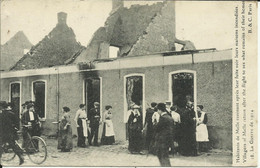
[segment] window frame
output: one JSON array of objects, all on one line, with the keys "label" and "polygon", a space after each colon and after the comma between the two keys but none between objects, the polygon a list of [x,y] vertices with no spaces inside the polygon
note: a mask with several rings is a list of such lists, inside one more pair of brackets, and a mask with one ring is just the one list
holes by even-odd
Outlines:
[{"label": "window frame", "polygon": [[[197,107],[197,75],[196,71],[192,70],[176,70],[178,71],[173,71],[169,73],[168,81],[169,79],[168,85],[169,83],[168,88],[169,86],[168,91],[168,99],[169,97],[168,101],[169,99],[172,103],[172,96],[173,98],[172,89],[172,76],[173,74],[184,73],[189,73],[193,74],[194,78],[193,79],[194,87],[193,91],[194,107]],[[197,117],[197,108],[194,108],[195,113],[196,115],[196,119]]]},{"label": "window frame", "polygon": [[124,91],[123,89],[124,93],[124,123],[127,123],[128,119],[127,112],[128,111],[127,107],[126,92],[126,81],[128,77],[137,76],[141,76],[143,81],[142,85],[143,89],[142,102],[143,100],[142,111],[143,109],[142,114],[143,118],[142,120],[144,125],[146,113],[145,100],[145,74],[143,73],[130,73],[132,74],[125,75],[124,78]]},{"label": "window frame", "polygon": [[22,107],[21,109],[22,101],[22,82],[20,81],[12,81],[14,82],[10,82],[9,85],[9,102],[11,102],[11,85],[13,84],[17,84],[18,82],[20,89],[20,100],[19,105],[20,103],[19,108],[19,117],[21,120]]},{"label": "window frame", "polygon": [[33,84],[36,82],[44,82],[45,86],[45,103],[44,116],[46,117],[42,118],[39,117],[41,121],[45,121],[47,118],[47,80],[39,79],[40,80],[35,80],[31,82],[31,100],[34,101],[35,101],[34,91],[33,88],[34,90]]}]

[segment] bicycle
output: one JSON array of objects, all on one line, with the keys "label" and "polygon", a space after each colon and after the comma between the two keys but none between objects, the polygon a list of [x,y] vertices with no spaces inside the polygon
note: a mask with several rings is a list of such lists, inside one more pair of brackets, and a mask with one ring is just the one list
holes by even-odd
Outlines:
[{"label": "bicycle", "polygon": [[[38,164],[42,164],[47,158],[47,149],[45,141],[40,137],[38,136],[32,136],[27,132],[28,140],[23,150],[23,154],[26,154],[33,163]],[[10,161],[14,159],[16,155],[9,146],[9,145],[10,144],[6,143],[1,147],[3,148],[2,161]],[[31,126],[29,125],[24,125],[23,127],[29,128]],[[18,145],[19,145],[17,141],[14,142]]]}]

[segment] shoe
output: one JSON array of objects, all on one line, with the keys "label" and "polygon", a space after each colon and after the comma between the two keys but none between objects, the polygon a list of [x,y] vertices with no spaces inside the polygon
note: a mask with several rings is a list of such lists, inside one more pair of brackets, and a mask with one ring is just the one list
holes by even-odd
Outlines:
[{"label": "shoe", "polygon": [[138,153],[141,155],[145,155],[145,153],[141,151],[141,152]]},{"label": "shoe", "polygon": [[21,155],[20,157],[19,160],[20,158],[19,165],[22,165],[24,163],[24,159]]}]

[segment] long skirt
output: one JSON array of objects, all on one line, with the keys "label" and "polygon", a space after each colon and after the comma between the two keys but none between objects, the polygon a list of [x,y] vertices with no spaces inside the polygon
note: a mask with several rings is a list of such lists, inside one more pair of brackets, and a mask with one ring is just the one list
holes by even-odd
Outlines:
[{"label": "long skirt", "polygon": [[131,130],[130,128],[129,133],[129,144],[128,148],[130,152],[140,152],[143,148],[143,139],[141,130]]},{"label": "long skirt", "polygon": [[[102,145],[113,145],[111,144],[115,143],[114,132],[113,128],[113,124],[111,120],[106,120],[106,123],[104,123],[102,135],[101,142]],[[109,127],[106,125],[109,124]]]},{"label": "long skirt", "polygon": [[86,137],[86,133],[84,136],[84,131],[83,124],[85,123],[82,123],[87,121],[79,118],[77,122],[79,126],[78,128],[77,126],[78,139],[77,146],[80,147],[84,147],[86,146],[85,141]]},{"label": "long skirt", "polygon": [[[72,132],[71,125],[70,127],[68,124],[67,129],[64,130],[64,129],[60,129],[58,139],[58,149],[61,149],[61,151],[69,151],[71,150],[73,146],[72,139]],[[65,127],[63,125],[63,127],[61,126],[63,128]]]},{"label": "long skirt", "polygon": [[179,146],[179,150],[180,154],[184,155],[185,156],[195,156],[197,155],[196,142],[196,138],[195,129],[189,128],[187,129],[182,129],[182,132],[180,137]]},{"label": "long skirt", "polygon": [[150,150],[151,144],[153,140],[154,137],[153,134],[154,131],[152,126],[147,126],[147,128],[145,140],[145,147],[149,152]]}]

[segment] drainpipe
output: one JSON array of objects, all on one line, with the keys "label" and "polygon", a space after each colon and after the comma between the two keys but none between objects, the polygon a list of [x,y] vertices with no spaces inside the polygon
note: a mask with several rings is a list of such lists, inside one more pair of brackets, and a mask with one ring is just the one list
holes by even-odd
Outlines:
[{"label": "drainpipe", "polygon": [[60,113],[59,102],[59,93],[60,95],[59,90],[59,68],[55,69],[57,70],[56,83],[56,96],[57,110],[57,123],[58,121],[57,128],[57,136],[58,138],[59,128],[59,118],[60,114],[58,113]]}]

